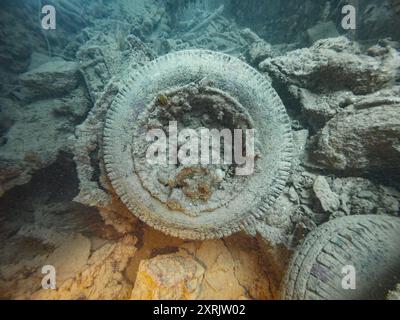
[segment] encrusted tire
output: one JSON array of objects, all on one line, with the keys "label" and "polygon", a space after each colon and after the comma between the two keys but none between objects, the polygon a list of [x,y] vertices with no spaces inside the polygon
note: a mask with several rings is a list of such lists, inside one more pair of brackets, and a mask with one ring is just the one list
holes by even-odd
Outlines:
[{"label": "encrusted tire", "polygon": [[[282,299],[293,299],[297,300],[310,299],[336,300],[361,299],[384,299],[389,290],[393,289],[399,281],[400,271],[400,218],[390,216],[372,215],[362,215],[339,218],[324,224],[309,234],[304,242],[294,255],[291,261],[282,285]],[[342,282],[348,271],[342,269],[349,266],[354,267],[355,275],[355,289],[343,287]]]},{"label": "encrusted tire", "polygon": [[[107,113],[105,124],[103,141],[104,159],[106,170],[115,192],[130,211],[143,221],[157,229],[174,236],[191,239],[206,239],[224,237],[245,228],[249,224],[253,224],[255,218],[264,215],[282,191],[290,172],[293,146],[290,122],[282,102],[268,80],[254,69],[238,59],[224,54],[203,50],[188,50],[174,53],[161,57],[138,69],[129,70],[122,78],[122,88],[117,95]],[[232,189],[231,200],[219,203],[212,208],[195,213],[176,210],[166,205],[158,191],[150,190],[146,184],[147,175],[139,172],[135,148],[138,144],[137,135],[140,119],[146,118],[146,113],[153,103],[166,103],[168,94],[178,88],[182,88],[193,83],[201,83],[203,95],[209,95],[208,99],[218,99],[239,108],[243,108],[258,136],[260,156],[257,161],[254,173],[240,184],[241,191]],[[148,176],[152,175],[152,171],[148,171]]]}]

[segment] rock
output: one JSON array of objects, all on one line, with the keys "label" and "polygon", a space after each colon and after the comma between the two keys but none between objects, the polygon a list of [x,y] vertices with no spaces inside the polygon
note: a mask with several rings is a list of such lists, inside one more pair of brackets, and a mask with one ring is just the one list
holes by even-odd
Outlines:
[{"label": "rock", "polygon": [[[95,300],[128,299],[133,286],[126,279],[124,275],[125,270],[129,262],[133,257],[136,251],[135,243],[136,239],[131,236],[125,236],[121,241],[114,243],[107,243],[93,253],[86,263],[85,268],[82,268],[74,274],[74,277],[69,279],[58,286],[56,290],[40,290],[33,294],[31,299],[52,299],[56,300],[63,299],[71,300],[82,299]],[[68,258],[74,260],[73,255]]]},{"label": "rock", "polygon": [[17,163],[10,159],[0,159],[0,197],[8,190],[16,186],[25,184],[30,181],[31,176],[26,171],[22,163]]},{"label": "rock", "polygon": [[274,56],[271,45],[262,40],[263,41],[258,41],[251,44],[245,54],[248,62],[253,66],[258,66],[260,62],[264,61],[265,59],[270,58]]},{"label": "rock", "polygon": [[191,300],[199,298],[200,286],[204,276],[204,268],[190,256],[186,254],[172,254],[170,255],[160,255],[148,260],[143,260],[140,264],[134,288],[132,294],[131,299],[160,300]]},{"label": "rock", "polygon": [[67,152],[69,149],[69,136],[74,133],[75,124],[79,123],[90,107],[90,105],[83,88],[79,87],[68,95],[61,98],[37,101],[23,106],[10,100],[2,100],[2,113],[6,114],[12,120],[10,124],[2,135],[4,143],[0,145],[0,172],[2,173],[0,177],[0,196],[6,191],[17,185],[21,185],[27,183],[30,179],[33,173],[53,163],[61,151]]},{"label": "rock", "polygon": [[300,172],[295,172],[292,177],[292,183],[294,187],[294,188],[299,196],[299,200],[300,204],[307,205],[309,206],[312,205],[313,199],[312,200],[313,194],[313,190],[314,182],[317,176],[313,174],[306,171],[302,171]]},{"label": "rock", "polygon": [[398,50],[400,49],[400,42],[392,39],[390,36],[389,38],[385,38],[380,40],[378,43],[381,47],[388,47],[388,46]]},{"label": "rock", "polygon": [[[197,241],[185,241],[178,238],[169,237],[158,231],[144,227],[143,247],[139,249],[127,271],[127,277],[136,283],[131,298],[138,299],[151,296],[155,298],[165,297],[174,299],[178,297],[202,299],[275,299],[278,295],[279,282],[283,270],[279,255],[284,247],[278,249],[269,247],[267,258],[261,251],[260,244],[256,239],[243,234],[228,237],[223,240]],[[191,287],[191,293],[182,291],[189,283],[197,284],[195,288]],[[168,266],[176,264],[180,267],[173,269]],[[166,281],[173,288],[167,289]],[[151,274],[151,282],[147,276]],[[154,270],[161,271],[157,274]]]},{"label": "rock", "polygon": [[323,127],[327,121],[328,121],[336,115],[338,111],[338,106],[332,107],[324,97],[326,96],[316,95],[306,89],[299,89],[299,96],[302,107],[302,111],[309,125],[315,130]]},{"label": "rock", "polygon": [[256,225],[256,230],[258,234],[272,245],[287,244],[289,235],[293,229],[292,216],[294,216],[299,205],[298,200],[298,196],[294,189],[288,188],[286,187],[283,192],[278,198],[273,207],[269,210],[269,214],[264,219],[259,221]]},{"label": "rock", "polygon": [[302,130],[298,130],[293,132],[294,143],[295,147],[295,155],[293,158],[293,168],[298,168],[301,163],[303,158],[305,157],[307,141],[309,134],[309,130],[304,129]]},{"label": "rock", "polygon": [[[137,37],[132,34],[122,39],[123,43],[119,43],[120,39],[109,33],[100,35],[100,41],[97,37],[91,38],[79,47],[76,55],[80,62],[79,66],[82,71],[82,75],[86,86],[93,103],[98,99],[113,76],[118,75],[129,66],[140,66],[154,57],[154,52],[142,41]],[[114,26],[109,23],[105,25],[94,26],[88,29],[95,34],[103,32],[104,28],[110,28]],[[120,50],[121,45],[126,46],[126,50]],[[86,30],[81,33],[85,34]]]},{"label": "rock", "polygon": [[322,93],[345,90],[351,91],[355,94],[368,94],[393,85],[397,77],[397,70],[400,66],[400,58],[399,53],[395,50],[390,48],[384,57],[372,57],[365,55],[357,55],[353,53],[354,48],[348,40],[347,43],[349,49],[337,48],[337,39],[333,39],[333,44],[329,44],[329,40],[318,41],[310,48],[296,50],[288,53],[284,56],[265,60],[259,65],[260,69],[265,71],[277,84],[285,86],[295,85],[299,87],[308,89],[316,93]]},{"label": "rock", "polygon": [[20,83],[31,90],[31,94],[36,97],[40,96],[41,98],[59,96],[69,92],[77,87],[79,79],[78,63],[74,62],[70,62],[58,60],[45,63],[34,69],[23,74],[19,77]]},{"label": "rock", "polygon": [[342,107],[347,105],[353,96],[352,92],[342,91],[336,92],[328,94],[315,94],[310,91],[306,89],[299,88],[296,95],[298,98],[301,105],[303,114],[310,127],[316,131],[324,127],[324,125],[338,113],[342,111]]},{"label": "rock", "polygon": [[[390,291],[389,292],[386,299],[389,300],[400,300],[400,284],[398,284],[396,288],[394,290]],[[399,7],[400,9],[400,4]],[[400,10],[399,11],[400,13]]]},{"label": "rock", "polygon": [[387,89],[383,89],[368,95],[357,96],[350,91],[338,91],[329,93],[321,94],[314,93],[306,89],[291,86],[288,91],[292,97],[297,100],[301,107],[302,114],[305,120],[315,133],[316,132],[324,127],[327,122],[337,114],[343,111],[346,107],[351,106],[355,109],[362,109],[374,107],[382,105],[387,105],[400,104],[400,98],[398,98],[400,91],[400,86],[394,86]]},{"label": "rock", "polygon": [[364,96],[357,96],[359,97],[354,96],[351,100],[353,99],[354,109],[362,109],[371,108],[379,106],[398,105],[400,104],[400,86],[394,86],[388,89],[381,90],[372,94]]},{"label": "rock", "polygon": [[317,24],[311,28],[309,28],[306,32],[307,37],[310,44],[312,44],[317,41],[321,39],[332,38],[339,37],[339,33],[334,22],[330,21],[327,21],[329,22],[322,22]]},{"label": "rock", "polygon": [[272,299],[276,294],[278,279],[274,278],[272,268],[261,256],[256,241],[246,236],[239,235],[230,237],[224,240],[214,240],[202,242],[201,244],[191,243],[181,246],[185,250],[204,266],[205,269],[204,278],[201,284],[201,290],[198,299],[224,299],[228,300],[249,299]]},{"label": "rock", "polygon": [[244,28],[240,33],[241,35],[249,44],[248,48],[244,55],[244,57],[252,66],[257,67],[259,63],[266,59],[275,56],[271,45],[258,36],[258,35],[248,28]]},{"label": "rock", "polygon": [[400,167],[400,152],[398,147],[398,143],[400,138],[400,105],[389,105],[341,113],[328,122],[326,126],[313,138],[310,145],[311,151],[309,155],[310,161],[321,167],[335,170],[346,171],[377,171],[377,170],[389,172],[399,171]]},{"label": "rock", "polygon": [[[97,211],[73,202],[72,199],[76,193],[78,183],[74,163],[68,156],[60,156],[54,164],[35,173],[32,180],[27,184],[10,191],[0,198],[0,210],[1,214],[0,235],[0,297],[8,299],[32,299],[34,293],[40,289],[43,276],[40,269],[45,265],[53,265],[56,269],[56,284],[59,289],[65,281],[77,282],[76,276],[84,270],[90,267],[88,263],[92,256],[97,256],[97,250],[105,245],[114,244],[113,240],[118,239],[122,242],[121,235],[104,225]],[[124,255],[133,254],[136,247],[132,246]],[[100,238],[102,242],[100,246],[93,241]],[[117,257],[119,263],[124,257]],[[130,291],[132,284],[128,283]],[[41,295],[46,296],[45,291]]]},{"label": "rock", "polygon": [[46,63],[58,61],[63,61],[63,59],[59,57],[55,56],[53,57],[49,57],[49,56],[39,52],[32,52],[30,59],[30,63],[27,71],[32,71],[44,64]]},{"label": "rock", "polygon": [[400,195],[399,191],[391,187],[378,184],[363,178],[335,178],[331,184],[331,188],[333,193],[337,194],[340,200],[340,206],[339,211],[343,212],[346,215],[371,214],[381,214],[398,215],[400,211]]},{"label": "rock", "polygon": [[319,176],[314,180],[313,190],[315,194],[321,205],[322,209],[326,212],[335,213],[333,212],[337,211],[340,205],[339,197],[331,190],[329,185],[325,177],[321,176]]},{"label": "rock", "polygon": [[[222,241],[232,257],[234,264],[233,272],[238,282],[238,285],[244,289],[244,293],[237,297],[238,299],[272,300],[277,298],[279,289],[279,285],[286,259],[289,250],[284,246],[276,246],[269,245],[264,241],[261,242],[259,238],[255,239],[240,234],[234,237],[229,237]],[[207,254],[207,252],[203,250],[203,254]],[[208,297],[205,294],[204,298]]]},{"label": "rock", "polygon": [[166,39],[162,42],[161,46],[162,48],[161,50],[165,53],[172,52],[170,51],[175,51],[175,49],[177,46],[177,41],[173,39]]},{"label": "rock", "polygon": [[336,52],[344,52],[354,54],[361,54],[362,50],[361,46],[358,42],[349,40],[346,36],[340,36],[335,38],[321,39],[314,43],[311,48],[318,49],[328,49],[333,50]]},{"label": "rock", "polygon": [[89,239],[79,234],[68,238],[65,238],[63,243],[57,248],[53,251],[47,259],[46,264],[54,266],[56,270],[57,281],[62,282],[70,278],[72,278],[80,271],[85,267],[90,255],[91,243]]}]

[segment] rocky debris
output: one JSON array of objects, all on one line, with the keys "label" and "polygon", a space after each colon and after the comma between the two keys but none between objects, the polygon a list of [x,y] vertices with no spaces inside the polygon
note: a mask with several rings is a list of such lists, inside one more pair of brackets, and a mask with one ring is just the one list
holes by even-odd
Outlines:
[{"label": "rocky debris", "polygon": [[36,68],[21,75],[19,78],[21,84],[30,90],[32,95],[40,98],[61,96],[69,92],[77,87],[79,79],[78,64],[74,62],[63,61],[61,60],[54,61],[45,63]]},{"label": "rocky debris", "polygon": [[[388,300],[400,300],[400,283],[394,290],[390,291],[389,292],[386,298]],[[400,13],[400,10],[399,11]]]},{"label": "rocky debris", "polygon": [[[124,273],[130,260],[134,255],[136,250],[135,246],[136,240],[133,236],[126,236],[121,240],[114,243],[107,243],[97,250],[93,252],[79,272],[75,272],[74,276],[63,282],[59,286],[56,290],[39,290],[31,296],[31,299],[52,299],[56,300],[63,299],[74,300],[78,299],[97,300],[115,300],[128,299],[133,285],[126,280]],[[69,256],[68,259],[74,259],[76,256]]]},{"label": "rocky debris", "polygon": [[[150,53],[149,47],[136,37],[134,42],[130,42],[125,49],[121,50],[116,39],[112,34],[110,23],[103,23],[96,26],[87,28],[81,32],[94,35],[81,45],[77,54],[87,90],[94,105],[85,122],[76,127],[76,135],[83,137],[78,141],[73,137],[71,143],[76,154],[75,159],[82,163],[77,168],[80,181],[80,191],[74,200],[89,206],[97,207],[106,224],[115,226],[120,233],[132,232],[136,225],[137,219],[120,202],[117,196],[112,192],[112,188],[105,172],[104,164],[100,161],[98,166],[93,169],[92,164],[100,159],[102,135],[103,131],[103,120],[110,105],[119,89],[120,80],[118,76],[122,71],[129,67],[139,66],[147,62],[152,58],[154,53]],[[133,39],[133,35],[128,35],[123,40],[128,42],[129,38]],[[102,29],[108,26],[109,30],[103,33]],[[103,99],[98,99],[101,94]]]},{"label": "rocky debris", "polygon": [[[281,254],[283,255],[284,248],[279,249],[267,248],[265,242],[262,248],[256,239],[240,234],[235,235],[222,240],[215,240],[199,242],[195,241],[186,241],[176,238],[172,238],[145,226],[143,232],[143,246],[139,248],[130,266],[127,270],[127,277],[136,283],[132,292],[132,299],[140,299],[146,297],[174,299],[178,297],[204,299],[274,299],[279,295],[277,291],[283,270],[282,265],[272,263],[272,258]],[[177,264],[179,268],[167,268],[162,261],[169,265]],[[179,290],[166,290],[166,286],[171,286]],[[161,287],[155,286],[154,280],[161,282]],[[271,253],[276,251],[276,255]]]},{"label": "rocky debris", "polygon": [[316,94],[304,88],[299,88],[295,86],[291,86],[289,89],[290,93],[298,100],[301,106],[301,111],[308,125],[315,131],[317,131],[325,126],[324,125],[338,113],[342,111],[342,108],[348,105],[353,100],[351,100],[354,95],[348,91],[341,91],[325,94]]},{"label": "rocky debris", "polygon": [[[309,132],[306,130],[293,131],[294,143],[294,155],[292,163],[292,174],[281,195],[277,198],[276,202],[265,217],[257,220],[256,228],[246,230],[249,234],[254,236],[258,235],[260,239],[264,239],[263,241],[268,243],[269,251],[274,251],[270,247],[280,248],[285,246],[294,247],[309,231],[314,229],[316,225],[315,221],[322,220],[315,217],[316,215],[310,208],[313,204],[313,194],[312,189],[315,177],[315,175],[305,171],[301,164],[301,160],[305,155],[305,148]],[[274,260],[274,256],[279,255],[280,250],[275,250],[275,254],[271,256],[270,260]]]},{"label": "rocky debris", "polygon": [[[116,241],[109,241],[94,237],[89,239],[79,234],[72,234],[64,232],[54,233],[53,230],[35,226],[28,226],[18,232],[18,242],[14,242],[14,250],[16,249],[15,245],[19,244],[19,255],[24,257],[7,264],[2,264],[0,271],[0,281],[1,287],[0,294],[1,298],[27,299],[128,299],[133,285],[126,279],[124,274],[129,262],[136,252],[136,239],[130,235]],[[56,290],[46,290],[41,288],[41,282],[44,275],[40,272],[45,265],[53,265],[56,269]]]},{"label": "rocky debris", "polygon": [[343,52],[351,54],[359,54],[363,53],[363,49],[361,44],[355,41],[351,41],[348,37],[344,36],[338,36],[340,37],[333,38],[321,39],[314,43],[310,48],[321,49],[328,49],[333,50],[336,52]]},{"label": "rocky debris", "polygon": [[40,52],[34,52],[33,51],[30,57],[30,62],[27,71],[32,71],[47,63],[54,62],[62,62],[62,61],[66,62],[63,58],[56,56],[51,57],[47,55]]},{"label": "rocky debris", "polygon": [[[370,108],[378,106],[399,104],[400,100],[398,96],[400,93],[400,86],[395,86],[366,95],[356,95],[349,91],[338,91],[322,94],[314,93],[306,89],[291,85],[288,89],[290,96],[299,104],[301,113],[305,123],[311,128],[312,135],[314,134],[324,127],[328,121],[332,119],[336,115],[347,110]],[[350,107],[349,109],[345,108]]]},{"label": "rocky debris", "polygon": [[[155,58],[155,53],[145,44],[138,38],[131,34],[127,33],[116,37],[113,31],[115,23],[107,23],[103,22],[95,26],[84,29],[81,34],[86,34],[93,35],[79,47],[77,54],[87,89],[94,104],[113,76],[119,74],[129,66],[140,65],[150,60]],[[107,28],[107,32],[102,31]]]},{"label": "rocky debris", "polygon": [[311,129],[312,138],[309,143],[308,160],[305,164],[320,168],[350,172],[376,171],[385,166],[384,171],[397,170],[398,154],[397,150],[398,130],[398,98],[399,88],[395,85],[400,67],[400,58],[396,50],[388,46],[368,50],[368,54],[363,54],[360,46],[342,37],[317,41],[311,48],[292,51],[284,56],[265,60],[260,65],[281,89],[281,93],[288,92],[285,101],[293,100],[289,105],[299,107],[300,117]]},{"label": "rocky debris", "polygon": [[[398,69],[400,66],[400,58],[398,52],[393,49],[388,49],[388,53],[384,56],[378,58],[360,54],[357,55],[350,51],[340,49],[325,40],[322,43],[318,41],[310,48],[296,50],[288,53],[284,56],[265,60],[259,65],[260,69],[266,72],[277,84],[288,86],[293,85],[310,90],[317,93],[323,93],[344,90],[351,91],[355,94],[368,94],[393,85],[398,76]],[[340,38],[340,41],[348,43],[350,48],[354,47],[344,38]],[[332,41],[336,44],[339,40],[336,39]]]},{"label": "rocky debris", "polygon": [[[269,279],[262,276],[266,270],[261,267],[259,259],[254,253],[253,249],[246,255],[242,248],[238,253],[242,256],[236,256],[230,250],[229,246],[221,240],[203,242],[199,247],[192,243],[186,247],[188,251],[206,266],[206,270],[199,299],[247,299],[252,297],[256,299],[260,299],[271,298],[272,293],[270,288]],[[249,269],[253,271],[248,273]]]},{"label": "rocky debris", "polygon": [[300,107],[301,119],[310,127],[312,135],[313,135],[323,128],[329,120],[339,113],[351,110],[365,109],[380,106],[399,104],[400,100],[398,97],[400,90],[400,86],[395,86],[366,95],[356,95],[349,91],[337,91],[329,93],[319,94],[321,93],[314,93],[306,89],[291,85],[288,89],[289,94],[292,99],[297,102]]},{"label": "rocky debris", "polygon": [[57,272],[57,281],[63,282],[68,279],[72,277],[84,267],[90,255],[91,247],[91,243],[89,239],[85,237],[80,234],[64,237],[64,242],[57,247],[46,260],[46,264],[51,265],[55,267]]},{"label": "rocky debris", "polygon": [[[55,263],[61,268],[58,278],[64,280],[76,272],[78,268],[82,267],[86,264],[86,259],[89,253],[87,248],[88,240],[78,235],[72,235],[64,233],[56,233],[52,230],[30,224],[22,227],[14,238],[12,243],[14,250],[18,249],[19,260],[14,261],[12,253],[7,258],[8,249],[3,253],[2,258],[3,262],[0,269],[0,276],[1,290],[0,295],[4,298],[28,298],[35,291],[41,287],[41,270],[43,266]],[[9,261],[11,263],[5,263],[4,259]],[[29,277],[25,276],[28,274],[32,275]],[[65,261],[68,264],[64,265]],[[76,265],[74,262],[76,258]]]},{"label": "rocky debris", "polygon": [[256,34],[248,28],[244,28],[241,32],[242,37],[249,43],[248,48],[243,55],[247,62],[256,68],[259,64],[261,62],[268,58],[270,58],[276,55],[271,45],[262,39]]},{"label": "rocky debris", "polygon": [[0,178],[0,195],[15,186],[28,183],[33,173],[40,169],[48,166],[55,161],[60,152],[68,152],[69,148],[69,137],[74,131],[76,124],[78,124],[86,114],[90,106],[84,90],[80,86],[67,95],[60,98],[36,101],[26,105],[21,105],[11,100],[3,99],[2,112],[10,115],[12,123],[2,135],[3,143],[0,147],[0,170],[2,174]]},{"label": "rocky debris", "polygon": [[396,105],[400,104],[400,100],[399,96],[400,92],[400,86],[394,86],[388,89],[381,90],[372,94],[364,96],[355,96],[350,99],[355,110],[370,108],[381,106],[385,106]]},{"label": "rocky debris", "polygon": [[329,185],[325,177],[321,176],[319,176],[314,180],[313,190],[315,194],[315,195],[318,199],[322,208],[325,212],[333,213],[337,211],[340,205],[339,197],[331,190]]},{"label": "rocky debris", "polygon": [[311,140],[310,147],[309,160],[317,165],[331,170],[350,171],[388,171],[390,172],[399,171],[400,155],[399,147],[400,131],[400,105],[383,105],[383,106],[340,113],[327,123],[327,125]]},{"label": "rocky debris", "polygon": [[199,298],[200,285],[204,277],[204,268],[190,256],[186,254],[173,254],[169,255],[160,255],[148,260],[143,260],[140,264],[134,288],[132,294],[131,299],[140,300],[193,300]]},{"label": "rocky debris", "polygon": [[335,178],[330,183],[332,191],[337,194],[340,200],[340,206],[339,210],[346,215],[367,214],[378,214],[399,215],[400,211],[400,192],[394,188],[370,181],[364,178]]},{"label": "rocky debris", "polygon": [[263,239],[268,239],[268,242],[273,245],[288,244],[290,243],[290,236],[295,225],[293,222],[293,218],[296,214],[299,207],[298,197],[294,189],[287,186],[265,218],[257,223],[255,231],[247,231],[254,236],[257,232]]},{"label": "rocky debris", "polygon": [[291,179],[266,218],[258,222],[256,230],[248,232],[252,234],[257,233],[261,239],[268,239],[269,245],[277,247],[282,245],[294,248],[303,241],[304,237],[318,226],[330,220],[347,215],[373,214],[384,215],[400,215],[400,192],[395,188],[363,178],[340,178],[318,175],[304,170],[304,168],[299,167],[294,172]]},{"label": "rocky debris", "polygon": [[296,174],[294,185],[295,189],[299,195],[299,199],[303,208],[308,208],[310,215],[309,217],[318,225],[331,219],[346,215],[369,214],[377,214],[398,215],[400,211],[400,192],[394,188],[363,178],[336,178],[324,176],[316,176],[309,173],[303,172],[300,176]]},{"label": "rocky debris", "polygon": [[[71,200],[77,192],[78,183],[74,165],[71,159],[60,157],[55,163],[46,168],[37,171],[29,183],[12,189],[0,198],[0,210],[1,214],[0,233],[0,297],[10,299],[25,299],[32,298],[34,293],[39,290],[44,297],[50,297],[51,293],[45,290],[41,291],[41,282],[44,275],[41,272],[43,266],[50,264],[56,267],[56,275],[57,287],[68,281],[78,282],[75,276],[89,267],[88,261],[98,264],[96,270],[106,261],[100,261],[101,256],[94,253],[107,243],[118,247],[117,242],[121,244],[121,236],[112,229],[105,226],[96,210],[75,203]],[[123,257],[135,252],[134,242],[126,251],[115,259],[122,263]],[[90,289],[85,286],[89,297]],[[132,285],[128,283],[129,287],[128,292],[130,292]],[[108,278],[110,274],[103,277]]]}]

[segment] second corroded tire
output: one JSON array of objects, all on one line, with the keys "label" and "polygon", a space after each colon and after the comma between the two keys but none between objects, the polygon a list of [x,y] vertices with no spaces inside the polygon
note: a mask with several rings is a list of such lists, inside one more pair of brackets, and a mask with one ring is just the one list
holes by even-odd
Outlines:
[{"label": "second corroded tire", "polygon": [[[362,215],[340,218],[324,224],[308,235],[305,241],[294,255],[288,268],[287,273],[282,285],[282,299],[333,299],[383,299],[390,290],[398,283],[400,274],[400,218],[391,216],[371,215]],[[351,286],[347,286],[348,269],[354,271],[354,282]]]}]

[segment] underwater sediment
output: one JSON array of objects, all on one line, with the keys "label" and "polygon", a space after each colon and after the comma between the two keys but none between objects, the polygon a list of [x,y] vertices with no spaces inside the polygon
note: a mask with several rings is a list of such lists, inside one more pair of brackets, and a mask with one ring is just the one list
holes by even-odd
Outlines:
[{"label": "underwater sediment", "polygon": [[[8,299],[397,299],[400,280],[400,85],[400,6],[398,1],[350,1],[357,14],[356,30],[342,29],[343,1],[201,0],[196,1],[50,0],[57,16],[54,29],[42,26],[41,1],[3,1],[1,5],[0,62],[0,297]],[[57,272],[55,290],[42,288],[43,266],[53,266]],[[218,134],[214,145],[203,146],[201,136],[209,132]],[[357,273],[357,290],[351,284],[345,269]],[[193,151],[199,159],[231,160],[216,162],[190,162]],[[156,161],[148,162],[151,147]],[[233,144],[237,150],[224,143],[231,138]]]}]

